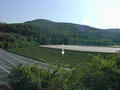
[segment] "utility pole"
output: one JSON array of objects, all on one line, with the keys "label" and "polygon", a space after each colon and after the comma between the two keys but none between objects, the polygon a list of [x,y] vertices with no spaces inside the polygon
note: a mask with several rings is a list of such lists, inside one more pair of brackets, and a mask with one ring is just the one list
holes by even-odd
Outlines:
[{"label": "utility pole", "polygon": [[62,44],[62,55],[64,55],[64,44]]}]

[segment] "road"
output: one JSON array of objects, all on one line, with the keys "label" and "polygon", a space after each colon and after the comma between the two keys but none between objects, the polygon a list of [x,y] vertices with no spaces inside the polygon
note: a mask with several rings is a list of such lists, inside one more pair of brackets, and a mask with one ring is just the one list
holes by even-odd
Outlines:
[{"label": "road", "polygon": [[[105,47],[91,46],[84,46],[70,45],[65,45],[63,46],[65,50],[69,50],[82,51],[95,52],[108,53],[115,53],[120,52],[120,47],[115,48],[117,47]],[[42,47],[53,48],[62,49],[62,45],[39,45]]]},{"label": "road", "polygon": [[31,65],[35,64],[38,65],[39,68],[49,69],[49,66],[47,64],[40,62],[37,61],[32,59],[28,58],[18,55],[14,54],[2,49],[0,49],[0,84],[1,82],[5,83],[7,83],[3,81],[6,80],[7,76],[10,72],[10,69],[14,66],[18,65],[19,64],[27,65]]}]

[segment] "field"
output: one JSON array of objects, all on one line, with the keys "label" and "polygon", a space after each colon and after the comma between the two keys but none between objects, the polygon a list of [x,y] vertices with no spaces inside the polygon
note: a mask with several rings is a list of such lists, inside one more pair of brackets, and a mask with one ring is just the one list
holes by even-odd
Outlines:
[{"label": "field", "polygon": [[115,46],[87,46],[73,45],[63,45],[65,46],[61,45],[41,45],[41,47],[55,48],[60,49],[64,47],[64,49],[69,50],[82,51],[95,52],[108,53],[118,53],[120,51],[120,47],[118,46],[119,47]]},{"label": "field", "polygon": [[25,48],[13,49],[9,49],[9,51],[20,55],[34,59],[45,63],[51,64],[55,64],[57,63],[65,65],[65,66],[71,68],[69,67],[73,67],[77,65],[82,62],[86,62],[93,59],[91,58],[94,56],[95,56],[99,55],[104,58],[108,57],[109,55],[113,55],[109,53],[105,53],[89,52],[85,52],[75,51],[69,50],[65,50],[65,54],[63,55],[61,54],[61,50],[59,49],[54,49],[42,47],[33,47],[31,48]]}]

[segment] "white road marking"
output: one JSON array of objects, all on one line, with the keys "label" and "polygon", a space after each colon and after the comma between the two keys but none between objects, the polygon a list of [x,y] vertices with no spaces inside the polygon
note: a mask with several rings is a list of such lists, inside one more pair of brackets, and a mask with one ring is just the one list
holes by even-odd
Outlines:
[{"label": "white road marking", "polygon": [[[3,57],[1,55],[1,58],[14,66],[17,66],[12,62],[11,62]],[[1,53],[0,52],[0,54],[1,54]],[[2,55],[3,55],[3,54],[2,53]],[[4,54],[4,56],[5,56],[5,55]]]},{"label": "white road marking", "polygon": [[1,69],[8,73],[11,73],[9,71],[4,68],[5,67],[0,66]]},{"label": "white road marking", "polygon": [[[29,58],[18,55],[17,55],[13,53],[11,53],[5,50],[1,49],[0,50],[0,55],[1,59],[2,59],[10,63],[11,64],[16,66],[17,64],[21,63],[25,65],[36,64],[41,68],[48,69],[49,69],[49,68],[48,64],[43,63]],[[14,62],[14,63],[13,64],[13,62]]]}]

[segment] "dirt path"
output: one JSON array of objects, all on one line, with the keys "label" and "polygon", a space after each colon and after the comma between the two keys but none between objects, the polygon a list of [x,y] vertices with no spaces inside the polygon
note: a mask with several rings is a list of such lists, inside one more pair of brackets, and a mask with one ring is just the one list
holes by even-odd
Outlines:
[{"label": "dirt path", "polygon": [[120,52],[120,48],[112,47],[105,47],[91,46],[84,46],[70,45],[63,45],[65,46],[59,45],[39,45],[42,47],[54,48],[61,49],[64,47],[65,50],[69,50],[82,51],[95,52],[108,53],[115,53]]}]

